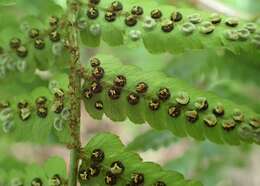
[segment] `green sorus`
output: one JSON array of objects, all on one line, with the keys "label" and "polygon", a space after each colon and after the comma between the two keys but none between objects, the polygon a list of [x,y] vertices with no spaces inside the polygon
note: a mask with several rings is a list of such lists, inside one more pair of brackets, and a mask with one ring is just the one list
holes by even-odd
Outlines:
[{"label": "green sorus", "polygon": [[59,42],[61,38],[60,35],[60,33],[55,30],[49,33],[49,37],[52,42]]},{"label": "green sorus", "polygon": [[36,28],[33,28],[29,30],[29,37],[33,39],[38,37],[40,34],[40,30]]},{"label": "green sorus", "polygon": [[45,48],[45,44],[44,40],[40,38],[36,38],[34,41],[34,46],[36,49],[40,49],[40,50]]},{"label": "green sorus", "polygon": [[143,15],[144,12],[142,7],[138,6],[133,6],[131,10],[131,13],[134,15],[139,16]]},{"label": "green sorus", "polygon": [[156,19],[160,19],[162,17],[162,13],[161,10],[157,9],[153,9],[155,10],[152,10],[150,14],[151,18]]},{"label": "green sorus", "polygon": [[15,37],[11,39],[9,43],[10,47],[11,48],[16,49],[20,47],[21,45],[21,39],[20,39],[16,37]]},{"label": "green sorus", "polygon": [[26,47],[22,45],[20,46],[16,49],[16,52],[17,56],[22,57],[20,58],[24,58],[28,55],[28,51]]}]

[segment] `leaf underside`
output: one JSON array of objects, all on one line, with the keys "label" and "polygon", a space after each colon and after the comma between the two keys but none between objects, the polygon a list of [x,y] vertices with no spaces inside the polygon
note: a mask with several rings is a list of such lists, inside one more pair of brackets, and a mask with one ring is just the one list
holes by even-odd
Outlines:
[{"label": "leaf underside", "polygon": [[[93,20],[86,15],[89,8],[88,4],[83,4],[81,10],[80,21],[84,20],[85,25],[81,31],[81,39],[83,44],[92,47],[99,47],[101,39],[112,46],[116,46],[125,44],[131,47],[138,46],[143,43],[144,47],[151,53],[160,53],[167,52],[176,54],[184,52],[189,49],[203,49],[214,48],[212,49],[224,48],[235,53],[240,53],[241,51],[254,52],[259,52],[259,25],[253,23],[255,29],[248,32],[247,29],[247,22],[240,20],[237,25],[229,26],[226,23],[229,18],[221,15],[221,22],[212,25],[214,29],[207,34],[202,31],[204,27],[204,22],[214,22],[212,14],[205,12],[197,12],[191,9],[179,9],[173,6],[167,5],[163,5],[151,0],[144,0],[140,1],[132,0],[120,0],[123,6],[123,10],[118,12],[114,21],[108,22],[105,18],[106,11],[111,7],[112,0],[102,1],[95,7],[100,15]],[[127,26],[125,23],[126,15],[131,15],[131,11],[134,6],[139,6],[143,8],[143,14],[136,17],[137,23],[133,26]],[[174,21],[174,27],[172,31],[168,32],[162,31],[162,26],[165,22],[169,21],[172,13],[176,12],[182,13],[182,19],[178,21]],[[182,25],[191,24],[193,20],[188,17],[193,16],[198,14],[201,19],[198,23],[193,22],[194,30],[193,32],[186,32]],[[150,29],[146,25],[146,20],[150,26],[152,24],[146,19],[150,20],[152,10],[160,10],[162,14],[162,17],[151,21],[155,23]],[[233,40],[228,36],[227,32],[231,32]],[[246,36],[239,34],[242,28],[242,33],[246,33]]]},{"label": "leaf underside", "polygon": [[[68,78],[66,74],[56,74],[49,82],[57,82],[57,87],[51,88],[46,88],[49,84],[44,83],[40,87],[36,80],[36,84],[18,83],[3,82],[2,86],[4,91],[0,93],[1,98],[0,101],[0,123],[1,125],[0,136],[10,137],[17,141],[29,141],[40,144],[58,142],[63,143],[67,143],[71,141],[68,124],[68,101],[67,96]],[[48,99],[46,103],[39,106],[37,105],[36,100],[41,97]],[[28,103],[27,110],[25,108],[22,113],[22,109],[18,108],[18,104],[24,101]],[[63,90],[65,95],[62,99],[55,97],[56,91]],[[47,108],[43,110],[48,114],[42,118],[39,114],[40,108]],[[53,137],[57,140],[52,141]],[[25,116],[28,111],[28,117]],[[37,88],[35,88],[37,84]]]},{"label": "leaf underside", "polygon": [[[105,180],[110,178],[105,174],[110,171],[114,173],[112,168],[111,170],[111,166],[115,161],[119,161],[124,165],[124,170],[121,174],[117,174],[116,179],[116,185],[120,186],[124,186],[127,184],[131,184],[133,174],[137,173],[144,175],[144,182],[139,184],[146,186],[151,185],[155,185],[159,181],[172,186],[187,186],[185,185],[194,186],[198,186],[202,185],[201,183],[196,181],[186,180],[184,178],[181,174],[174,171],[163,170],[159,165],[151,162],[143,162],[139,155],[124,148],[124,146],[118,137],[112,134],[108,133],[100,133],[92,138],[84,148],[85,158],[80,167],[80,174],[92,167],[93,169],[93,164],[98,167],[99,171],[99,175],[93,176],[89,175],[88,179],[84,180],[80,179],[81,185],[109,185],[105,184]],[[98,149],[104,152],[104,157],[102,161],[97,162],[92,158],[93,152]]]},{"label": "leaf underside", "polygon": [[17,169],[13,168],[12,170],[6,171],[5,169],[4,162],[2,166],[1,164],[0,175],[0,181],[1,185],[32,185],[33,181],[34,182],[36,186],[37,184],[42,183],[42,185],[50,185],[48,186],[54,185],[55,181],[60,181],[60,186],[65,186],[67,183],[67,177],[66,166],[65,162],[62,158],[58,157],[51,157],[41,166],[40,166],[36,164],[26,165],[21,169]]},{"label": "leaf underside", "polygon": [[[183,82],[175,78],[169,77],[161,73],[153,72],[145,72],[134,66],[122,65],[119,60],[111,56],[103,55],[99,55],[94,58],[101,60],[101,66],[104,70],[104,77],[96,82],[103,87],[101,93],[93,93],[93,97],[84,97],[85,106],[88,113],[94,118],[100,120],[104,114],[114,121],[123,121],[128,117],[133,123],[140,124],[147,122],[153,128],[159,130],[169,130],[176,136],[181,137],[190,136],[198,140],[202,140],[207,139],[215,143],[221,144],[226,143],[232,145],[238,145],[241,143],[259,143],[259,115],[255,113],[245,106],[237,104],[208,92],[196,90]],[[89,64],[85,64],[87,75],[82,94],[87,90],[92,91],[94,75],[92,74],[93,70]],[[126,79],[126,85],[120,89],[113,83],[117,75],[123,75]],[[148,92],[141,94],[136,92],[136,85],[141,82],[145,82],[148,86]],[[170,93],[169,98],[164,101],[160,100],[158,95],[161,88],[167,88]],[[138,95],[139,99],[138,103],[134,105],[130,104],[128,97],[130,93],[134,93]],[[113,87],[119,90],[119,96],[115,99],[108,95],[108,91]],[[173,116],[168,115],[169,109],[173,107],[179,108],[179,115]],[[159,108],[153,111],[150,107],[151,100],[157,100],[159,103]],[[213,114],[219,104],[223,110],[223,115]],[[179,99],[183,100],[183,92],[190,101],[185,105],[181,104]],[[195,122],[190,120],[194,115],[189,112],[196,113]],[[102,108],[97,107],[97,103],[102,103]],[[197,100],[204,99],[204,103]]]}]

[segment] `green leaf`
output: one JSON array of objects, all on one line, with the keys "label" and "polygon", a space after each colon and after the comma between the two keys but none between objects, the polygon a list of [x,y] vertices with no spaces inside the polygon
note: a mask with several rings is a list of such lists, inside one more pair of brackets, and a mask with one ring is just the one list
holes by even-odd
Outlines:
[{"label": "green leaf", "polygon": [[[9,106],[0,109],[1,120],[0,121],[1,127],[0,134],[4,136],[9,137],[18,141],[30,141],[38,143],[49,143],[48,139],[51,133],[58,137],[58,142],[63,143],[70,142],[71,138],[69,133],[69,129],[67,123],[69,115],[69,106],[67,98],[68,76],[65,74],[56,74],[50,82],[56,82],[56,87],[49,87],[49,89],[44,86],[41,86],[36,84],[31,87],[27,87],[26,84],[19,84],[18,86],[10,84],[4,86],[5,90],[1,98],[1,103],[9,102]],[[39,97],[45,97],[48,101],[42,105],[37,106],[36,101]],[[22,101],[28,102],[27,110],[18,108],[18,103]],[[62,90],[64,91],[65,95],[64,97],[60,99],[55,96],[56,92]],[[43,109],[47,114],[46,117],[38,115],[38,110]],[[23,112],[28,114],[28,117],[21,118]],[[16,95],[18,90],[21,92],[17,95]],[[14,93],[9,95],[9,92]],[[21,86],[21,90],[19,89]],[[56,107],[56,105],[60,107]]]},{"label": "green leaf", "polygon": [[[111,56],[99,55],[95,57],[101,61],[101,67],[105,70],[104,77],[98,82],[103,88],[100,94],[92,92],[93,96],[90,99],[84,98],[85,106],[88,113],[95,119],[101,119],[104,114],[114,121],[123,121],[128,117],[134,123],[149,123],[152,128],[159,130],[166,129],[171,131],[175,136],[183,137],[187,135],[199,140],[203,140],[206,138],[215,143],[227,143],[231,145],[237,145],[241,143],[259,143],[259,115],[255,113],[244,105],[238,105],[230,101],[217,96],[209,92],[197,90],[176,78],[170,78],[161,73],[143,71],[135,66],[122,65],[119,60]],[[108,96],[109,89],[114,86],[113,83],[117,75],[122,75],[126,77],[127,81],[126,85],[117,92],[121,93],[116,100]],[[139,97],[139,102],[135,105],[129,104],[127,97],[130,92],[136,92],[136,85],[140,82],[145,82],[148,86],[148,92],[144,94],[136,93]],[[165,101],[160,100],[160,107],[153,111],[149,106],[151,99],[159,99],[158,96],[160,88],[167,88],[171,94],[170,98]],[[89,64],[86,64],[86,71],[85,84],[83,88],[83,96],[86,89],[91,90],[92,76],[91,74],[93,70]],[[180,112],[180,116],[171,117],[168,113],[170,106],[178,106]],[[224,110],[224,116],[215,116],[213,111],[220,103]],[[186,106],[178,98],[184,99],[179,96],[182,92],[186,93],[190,101]],[[94,106],[98,101],[103,103],[102,109],[98,109]],[[194,122],[188,120],[188,116],[196,118]],[[187,115],[195,112],[196,115]]]},{"label": "green leaf", "polygon": [[[101,133],[92,138],[84,148],[85,155],[79,170],[79,178],[81,185],[91,185],[95,184],[100,185],[105,185],[105,180],[109,180],[109,177],[105,177],[108,171],[112,171],[112,175],[118,174],[116,177],[116,184],[123,186],[132,181],[131,177],[132,177],[134,173],[138,173],[144,176],[144,185],[154,185],[158,181],[164,182],[167,185],[178,186],[182,186],[195,184],[202,185],[197,182],[192,182],[184,179],[182,175],[174,171],[168,171],[164,170],[157,164],[149,162],[143,162],[139,155],[126,149],[118,137],[112,134],[108,133]],[[116,172],[112,165],[114,161],[119,161],[118,166],[120,163],[124,166],[124,170],[119,174],[120,171]],[[94,152],[99,152],[99,154],[104,153],[103,159],[101,158],[96,159],[91,158]],[[88,170],[100,172],[97,175],[93,176]],[[84,171],[88,174],[87,179],[83,179]]]},{"label": "green leaf", "polygon": [[67,174],[65,161],[61,158],[57,157],[52,157],[45,162],[43,166],[40,166],[36,164],[26,165],[25,166],[25,163],[21,170],[17,168],[15,170],[13,165],[13,169],[9,170],[8,170],[6,164],[8,162],[1,162],[0,177],[0,183],[6,183],[6,185],[30,185],[34,181],[40,181],[44,185],[54,186],[56,184],[53,184],[59,180],[58,185],[63,186],[65,186],[67,182]]},{"label": "green leaf", "polygon": [[[237,54],[242,51],[259,53],[259,46],[258,33],[254,32],[259,28],[259,24],[254,24],[255,30],[249,30],[253,33],[250,33],[246,27],[247,22],[240,20],[238,25],[233,27],[227,26],[225,22],[229,18],[223,15],[220,15],[221,23],[217,24],[211,24],[212,16],[210,13],[193,10],[194,9],[177,8],[173,6],[160,4],[155,1],[148,0],[138,1],[135,0],[121,1],[124,9],[118,13],[115,20],[110,22],[105,19],[105,14],[113,1],[101,2],[99,5],[95,6],[99,12],[99,15],[96,19],[87,18],[86,13],[89,7],[85,3],[81,10],[82,13],[79,19],[86,19],[87,25],[87,29],[83,29],[81,33],[83,42],[86,46],[95,47],[99,45],[101,39],[111,46],[116,46],[129,43],[142,41],[147,50],[152,53],[163,53],[168,52],[176,54],[184,52],[190,49],[213,49],[222,48]],[[144,11],[143,15],[136,17],[137,23],[132,26],[127,26],[125,23],[126,16],[131,14],[132,6],[141,6]],[[162,31],[162,25],[165,25],[165,21],[171,19],[171,14],[177,11],[181,13],[183,18],[179,21],[174,22],[174,29],[169,32]],[[190,26],[195,28],[193,32],[186,32],[182,25],[191,24],[190,16],[197,14],[201,17],[201,21],[197,23],[194,23]],[[148,25],[152,25],[153,19],[151,19],[151,10],[159,9],[162,13],[162,17],[154,21],[154,26],[145,26],[146,21],[149,22]],[[90,26],[95,24],[99,25],[101,31],[98,37],[93,37],[93,33],[89,31]],[[202,31],[204,27],[209,28],[203,25],[209,25],[213,28],[212,32],[206,33]],[[235,32],[231,36],[236,35],[235,42],[227,36],[227,32]],[[246,33],[245,39],[241,34],[238,38],[238,32],[237,31],[243,29]]]},{"label": "green leaf", "polygon": [[134,140],[127,145],[127,150],[140,151],[146,151],[150,149],[157,150],[160,148],[165,147],[166,147],[177,141],[177,139],[168,131],[163,131],[149,130],[135,137]]}]

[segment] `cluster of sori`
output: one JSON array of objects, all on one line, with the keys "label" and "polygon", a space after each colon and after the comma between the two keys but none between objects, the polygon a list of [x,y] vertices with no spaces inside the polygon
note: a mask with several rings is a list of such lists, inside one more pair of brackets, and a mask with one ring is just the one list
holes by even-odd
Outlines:
[{"label": "cluster of sori", "polygon": [[[92,178],[90,177],[96,177],[100,175],[104,176],[104,183],[107,185],[116,185],[120,180],[127,183],[125,184],[128,186],[140,186],[144,185],[145,181],[145,176],[143,173],[139,172],[134,172],[132,173],[130,178],[125,178],[123,174],[126,168],[122,161],[117,160],[112,162],[111,161],[110,167],[103,165],[102,164],[105,158],[105,154],[103,150],[101,149],[96,149],[92,151],[90,166],[88,167],[86,162],[83,161],[79,169],[79,175],[78,175],[80,183],[88,183],[86,182]],[[159,181],[155,183],[154,182],[154,186],[166,186],[165,182]]]},{"label": "cluster of sori", "polygon": [[[240,23],[238,18],[227,18],[223,21],[222,19],[224,19],[221,15],[214,13],[209,16],[203,21],[203,16],[198,13],[190,14],[185,16],[179,11],[173,11],[169,17],[165,17],[163,12],[158,7],[150,11],[149,14],[145,14],[145,11],[143,7],[135,5],[128,11],[123,11],[124,5],[119,1],[113,1],[109,7],[100,7],[99,5],[101,1],[97,0],[89,0],[88,7],[86,15],[91,20],[97,19],[100,15],[100,11],[104,11],[104,19],[108,22],[112,22],[116,21],[117,17],[124,16],[124,23],[129,27],[133,27],[137,25],[138,21],[142,23],[142,26],[145,31],[150,31],[154,29],[159,24],[163,32],[168,33],[173,31],[177,25],[183,34],[190,35],[197,29],[202,34],[208,35],[214,32],[217,26],[224,28],[226,25],[225,31],[223,34],[226,39],[233,41],[245,41],[249,39],[251,34],[255,33],[257,29],[257,25],[254,23]],[[141,37],[141,30],[131,30],[129,33],[130,38],[135,41]],[[250,39],[256,46],[260,46],[260,33],[258,32]],[[92,23],[90,30],[92,34],[100,33],[100,25]],[[225,23],[222,25],[221,23]]]},{"label": "cluster of sori", "polygon": [[[101,81],[103,77],[105,72],[103,68],[100,66],[101,64],[100,60],[97,58],[92,58],[90,61],[92,69],[92,74],[91,78],[92,82],[91,83],[90,88],[84,88],[82,92],[83,97],[86,99],[91,99],[94,94],[97,94],[102,92],[103,88],[102,84],[101,86]],[[103,109],[103,101],[99,100],[100,101],[96,101],[95,106],[96,109],[101,110]]]},{"label": "cluster of sori", "polygon": [[[250,116],[246,117],[244,112],[237,108],[235,108],[231,111],[225,112],[224,104],[220,103],[220,102],[210,106],[207,98],[203,96],[196,96],[193,101],[186,91],[177,91],[174,95],[175,100],[174,103],[171,101],[173,96],[169,88],[163,86],[157,91],[156,95],[149,93],[149,88],[153,89],[148,83],[141,81],[135,85],[135,91],[128,89],[122,89],[127,83],[127,78],[122,75],[117,75],[114,79],[112,83],[103,81],[102,82],[93,81],[90,86],[92,88],[83,88],[83,95],[86,101],[90,99],[95,95],[102,92],[102,87],[108,88],[107,95],[111,100],[116,100],[120,98],[122,94],[122,91],[127,92],[126,100],[130,105],[135,106],[139,103],[141,98],[145,100],[150,111],[155,112],[167,108],[166,112],[170,118],[181,118],[185,117],[186,123],[194,124],[200,121],[203,121],[204,125],[209,128],[214,128],[219,124],[224,131],[228,132],[233,131],[237,126],[241,129],[245,126],[248,133],[256,135],[254,141],[259,141],[260,127],[260,119],[256,116]],[[92,77],[98,78],[104,77],[104,69],[100,67],[100,60],[95,57],[90,60],[93,67],[93,61],[98,62],[98,69],[96,66],[92,72]],[[103,109],[103,100],[97,100],[94,107],[99,110]]]},{"label": "cluster of sori", "polygon": [[[27,40],[23,42],[20,38],[16,37],[11,38],[9,44],[10,49],[4,49],[4,48],[0,46],[0,78],[5,76],[8,70],[12,71],[13,70],[17,70],[21,72],[24,72],[28,64],[28,57],[29,53],[28,49],[30,48],[30,44],[33,43],[35,49],[38,50],[42,50],[45,48],[46,44],[45,40],[44,40],[46,36],[49,36],[49,40],[53,43],[53,53],[55,54],[57,46],[61,46],[56,44],[61,40],[61,36],[59,32],[60,25],[59,22],[59,18],[55,16],[51,16],[49,20],[49,28],[46,30],[41,31],[37,28],[28,28],[28,40]],[[16,56],[13,54],[16,53]]]},{"label": "cluster of sori", "polygon": [[[18,102],[17,107],[17,112],[14,111],[9,102],[2,101],[0,104],[0,118],[3,124],[3,131],[7,133],[11,131],[14,127],[14,122],[15,124],[14,117],[15,119],[14,113],[18,113],[19,117],[22,122],[24,122],[30,119],[33,114],[33,111],[36,111],[36,115],[40,118],[45,119],[48,115],[49,110],[48,106],[51,104],[48,104],[48,99],[44,96],[38,96],[35,101],[35,105],[31,104],[26,100],[22,100]],[[55,115],[53,126],[58,131],[62,131],[64,128],[64,124],[69,118],[70,113],[70,109],[67,107],[65,107],[65,94],[63,90],[59,88],[55,88],[53,94],[54,92],[54,98],[51,105],[51,110]]]}]

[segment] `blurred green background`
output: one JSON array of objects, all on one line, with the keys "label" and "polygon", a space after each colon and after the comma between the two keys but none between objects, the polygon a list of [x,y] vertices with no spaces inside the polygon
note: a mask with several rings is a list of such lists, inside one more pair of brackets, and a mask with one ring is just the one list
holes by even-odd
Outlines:
[{"label": "blurred green background", "polygon": [[[86,112],[82,118],[82,136],[83,142],[90,138],[94,134],[100,131],[112,131],[120,136],[130,149],[139,151],[144,160],[158,162],[166,168],[179,171],[187,177],[200,180],[207,186],[260,186],[260,179],[258,175],[260,171],[260,148],[254,145],[243,145],[239,147],[223,146],[216,145],[209,142],[196,142],[190,139],[177,139],[171,133],[164,131],[159,132],[151,130],[148,126],[144,126],[134,125],[127,121],[120,125],[112,124],[106,117],[102,122],[91,119]],[[212,91],[216,94],[234,101],[240,104],[245,104],[253,109],[258,113],[260,109],[260,56],[241,54],[235,57],[234,54],[221,51],[188,51],[184,54],[180,55],[161,54],[163,55],[152,55],[147,52],[141,44],[137,46],[124,46],[112,48],[103,43],[99,49],[82,49],[83,60],[88,60],[89,57],[97,53],[103,53],[112,54],[121,59],[124,63],[136,65],[147,71],[153,70],[162,71],[171,76],[175,76],[186,81],[197,88],[204,90]],[[4,167],[8,170],[14,167],[18,169],[23,168],[24,164],[35,162],[41,163],[51,155],[55,154],[62,156],[67,160],[69,154],[66,148],[58,145],[52,145],[40,146],[35,144],[25,143],[15,143],[11,140],[1,138],[0,143],[0,168],[3,162],[10,162]],[[157,0],[158,2],[172,4],[179,7],[192,7],[201,10],[223,12],[228,15],[235,13],[242,18],[250,19],[254,20],[259,19],[260,11],[260,0],[209,0],[205,1],[197,0]],[[0,10],[15,15],[13,7],[17,7],[24,8],[24,11],[16,12],[17,16],[32,14],[37,14],[41,6],[41,12],[45,12],[42,16],[51,14],[46,5],[44,0],[12,0],[0,0]],[[11,17],[7,19],[1,19],[0,26],[7,25],[16,17]],[[65,6],[65,0],[52,0],[61,5]],[[216,7],[214,3],[218,3],[221,7]]]}]

